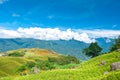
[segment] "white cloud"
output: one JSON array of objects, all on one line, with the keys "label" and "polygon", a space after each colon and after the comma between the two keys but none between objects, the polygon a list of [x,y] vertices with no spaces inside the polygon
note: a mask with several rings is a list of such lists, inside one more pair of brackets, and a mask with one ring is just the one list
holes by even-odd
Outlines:
[{"label": "white cloud", "polygon": [[20,17],[20,14],[13,13],[12,16],[13,17]]},{"label": "white cloud", "polygon": [[120,31],[118,29],[117,31],[111,30],[73,30],[69,29],[65,30],[61,30],[58,28],[46,28],[33,27],[29,28],[19,28],[16,30],[12,30],[0,29],[0,38],[33,38],[43,40],[61,40],[59,39],[65,40],[69,40],[74,39],[80,41],[84,41],[82,42],[88,43],[95,42],[95,39],[98,38],[104,37],[109,38],[114,38],[120,35]]},{"label": "white cloud", "polygon": [[11,30],[0,29],[0,38],[20,38],[21,36],[20,37],[21,33],[20,35],[17,31]]},{"label": "white cloud", "polygon": [[120,30],[75,30],[80,33],[84,32],[88,34],[90,38],[115,38],[119,36],[120,34]]},{"label": "white cloud", "polygon": [[9,1],[7,0],[0,0],[0,4],[4,4],[2,3]]}]

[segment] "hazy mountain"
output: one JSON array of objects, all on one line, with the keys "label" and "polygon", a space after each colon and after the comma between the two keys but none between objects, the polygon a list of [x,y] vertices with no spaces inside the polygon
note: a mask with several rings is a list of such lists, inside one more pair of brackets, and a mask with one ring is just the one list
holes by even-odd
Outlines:
[{"label": "hazy mountain", "polygon": [[114,41],[113,39],[105,38],[97,38],[96,40],[101,47],[103,48],[102,52],[108,52],[111,46],[113,45]]},{"label": "hazy mountain", "polygon": [[[40,48],[53,50],[59,53],[66,55],[70,54],[71,55],[76,56],[76,57],[81,59],[84,60],[89,58],[83,53],[82,54],[82,49],[87,48],[85,47],[89,46],[89,44],[82,42],[74,40],[67,40],[69,41],[63,40],[53,40],[55,41],[50,40],[48,41],[35,39],[29,38],[15,38],[13,39],[0,39],[0,51],[3,52],[10,50],[18,49],[23,48]],[[104,50],[104,52],[107,51],[108,51],[108,49],[111,45],[112,44],[112,40],[108,40],[107,38],[101,38],[97,39],[97,41],[102,48],[104,48],[103,52]]]}]

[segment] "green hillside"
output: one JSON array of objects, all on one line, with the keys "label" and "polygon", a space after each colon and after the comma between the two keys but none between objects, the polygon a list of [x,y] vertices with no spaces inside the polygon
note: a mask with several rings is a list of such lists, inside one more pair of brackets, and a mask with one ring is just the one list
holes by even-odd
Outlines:
[{"label": "green hillside", "polygon": [[[58,57],[61,55],[53,51],[45,49],[33,48],[23,48],[25,49],[21,49],[9,51],[6,52],[8,55],[16,53],[15,54],[21,54],[22,52],[22,55],[21,56],[19,55],[18,56],[23,57],[29,59],[34,59],[38,58],[42,60],[45,60],[49,58],[47,57]],[[15,55],[12,56],[17,57]]]},{"label": "green hillside", "polygon": [[17,55],[22,53],[26,53],[22,56],[19,55],[17,58],[16,55],[6,56],[0,56],[0,77],[4,76],[17,75],[16,70],[19,66],[21,66],[27,62],[30,61],[34,61],[34,59],[38,59],[36,58],[43,60],[45,60],[49,57],[56,57],[60,56],[56,53],[52,51],[43,49],[34,48],[30,49],[22,49],[10,51],[9,51],[5,53],[9,55],[12,54],[17,54]]},{"label": "green hillside", "polygon": [[[30,48],[32,49],[21,49],[9,51],[5,52],[6,56],[0,56],[0,79],[1,77],[12,76],[17,76],[21,75],[22,72],[22,76],[24,74],[33,74],[34,72],[34,68],[37,67],[37,69],[38,69],[42,71],[44,70],[57,69],[55,68],[60,69],[64,69],[74,67],[79,65],[79,60],[77,58],[67,55],[69,56],[64,56],[53,51],[49,50],[34,48]],[[3,54],[2,52],[1,54]]]},{"label": "green hillside", "polygon": [[30,61],[24,58],[8,57],[0,57],[0,77],[3,76],[15,75],[15,69],[19,66],[20,66],[26,62],[26,61]]},{"label": "green hillside", "polygon": [[[114,62],[119,62],[120,60],[120,52],[113,52],[111,53],[105,54],[97,57],[85,62],[80,66],[76,69],[59,69],[47,71],[42,71],[38,74],[34,75],[23,76],[15,77],[8,77],[0,79],[2,80],[120,80],[120,70],[114,71],[110,71],[110,64]],[[105,61],[107,63],[104,65],[100,66],[101,62],[101,61]]]}]

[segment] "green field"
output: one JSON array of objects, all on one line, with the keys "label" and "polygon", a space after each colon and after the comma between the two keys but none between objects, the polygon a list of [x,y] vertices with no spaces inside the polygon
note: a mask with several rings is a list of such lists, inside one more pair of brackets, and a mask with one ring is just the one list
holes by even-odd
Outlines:
[{"label": "green field", "polygon": [[[83,63],[78,67],[75,69],[58,69],[46,71],[42,71],[38,74],[35,74],[24,76],[9,77],[1,78],[1,80],[120,80],[120,72],[119,70],[115,71],[110,71],[110,64],[114,62],[119,62],[120,60],[120,53],[118,52],[114,52],[106,54],[105,54],[92,59]],[[105,65],[101,66],[100,65],[101,61],[105,61],[106,63]],[[106,71],[109,74],[105,74]]]}]

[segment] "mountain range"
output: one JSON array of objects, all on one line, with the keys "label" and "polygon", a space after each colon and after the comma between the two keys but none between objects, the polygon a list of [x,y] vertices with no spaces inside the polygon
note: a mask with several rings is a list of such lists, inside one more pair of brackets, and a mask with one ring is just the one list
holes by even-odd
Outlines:
[{"label": "mountain range", "polygon": [[[82,60],[85,60],[91,58],[87,56],[83,53],[82,52],[83,49],[89,46],[89,44],[87,43],[82,42],[74,40],[75,39],[69,40],[51,40],[45,41],[47,40],[41,40],[29,38],[21,38],[5,39],[1,38],[0,41],[0,52],[5,52],[11,50],[19,49],[24,48],[40,48],[45,49],[52,50],[61,54],[67,55],[71,55],[76,57]],[[108,52],[110,47],[113,43],[113,40],[111,39],[103,38],[100,38],[96,39],[96,40],[101,47],[103,48],[103,52]]]}]

